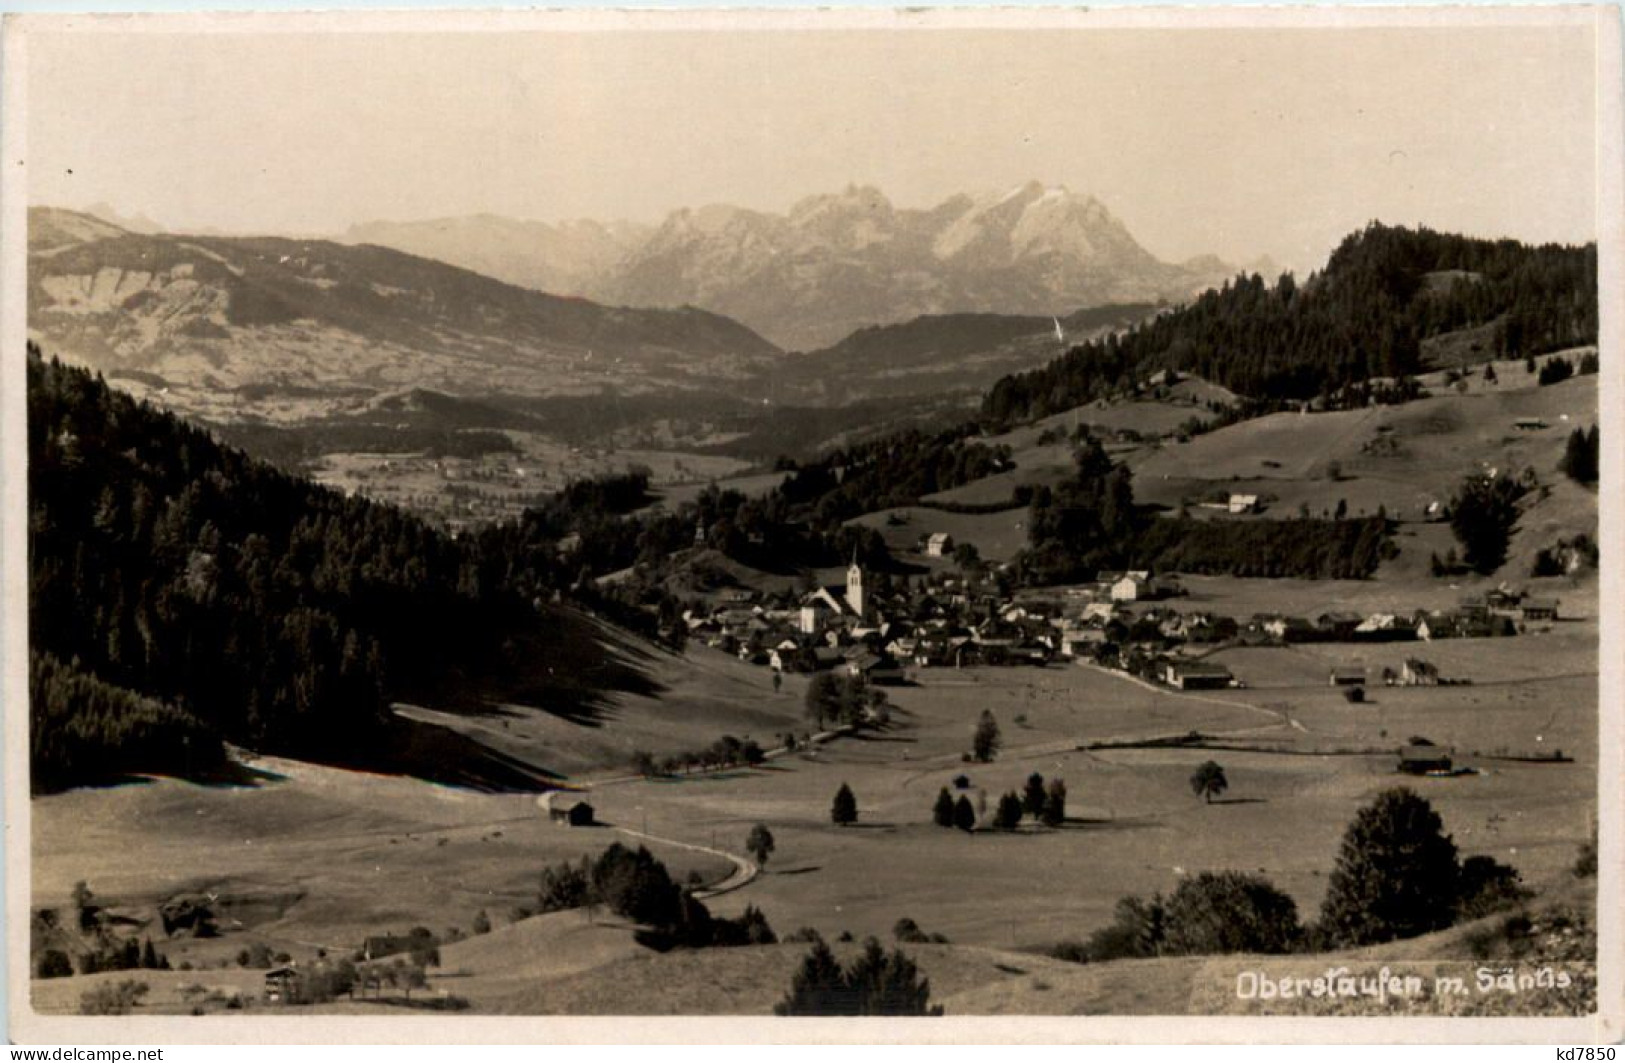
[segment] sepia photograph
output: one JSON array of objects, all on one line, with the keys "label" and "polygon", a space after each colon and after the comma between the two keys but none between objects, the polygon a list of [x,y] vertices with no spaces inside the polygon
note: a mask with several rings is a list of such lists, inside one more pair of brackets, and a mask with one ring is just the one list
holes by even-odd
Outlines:
[{"label": "sepia photograph", "polygon": [[1620,471],[1602,427],[1620,356],[1620,10],[1614,6],[1458,8],[375,12],[7,16],[3,34],[3,638],[9,1035],[18,1042],[344,1041],[617,1038],[1281,1040],[1295,1019],[1341,1019],[1333,1039],[1612,1042],[1621,1037],[1619,642],[1601,486]]}]

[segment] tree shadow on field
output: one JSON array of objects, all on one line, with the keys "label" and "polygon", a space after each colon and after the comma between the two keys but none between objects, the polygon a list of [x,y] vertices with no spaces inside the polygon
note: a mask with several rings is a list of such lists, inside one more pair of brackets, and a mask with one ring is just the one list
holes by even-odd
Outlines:
[{"label": "tree shadow on field", "polygon": [[1088,830],[1092,832],[1105,831],[1130,831],[1162,827],[1162,822],[1157,819],[1137,817],[1133,818],[1096,818],[1067,816],[1058,830]]},{"label": "tree shadow on field", "polygon": [[1224,805],[1235,805],[1258,804],[1268,803],[1267,798],[1255,797],[1238,797],[1234,798],[1217,798],[1208,803],[1215,806]]},{"label": "tree shadow on field", "polygon": [[310,757],[313,761],[347,769],[413,777],[437,784],[488,793],[539,793],[555,788],[562,776],[493,749],[442,725],[396,716],[362,750],[342,756]]},{"label": "tree shadow on field", "polygon": [[547,713],[576,726],[599,728],[615,718],[613,697],[624,694],[654,698],[667,689],[653,677],[652,665],[662,651],[594,617],[568,608],[552,607],[510,633],[503,647],[491,651],[477,673],[447,674],[426,690],[412,692],[414,699],[437,710],[469,716],[519,718],[525,708]]}]

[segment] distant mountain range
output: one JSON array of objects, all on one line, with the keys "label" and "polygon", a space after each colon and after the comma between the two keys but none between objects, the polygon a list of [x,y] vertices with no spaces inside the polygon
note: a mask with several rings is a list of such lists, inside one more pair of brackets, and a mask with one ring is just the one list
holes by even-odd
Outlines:
[{"label": "distant mountain range", "polygon": [[456,393],[562,394],[595,392],[606,386],[632,391],[694,388],[747,379],[782,357],[777,347],[733,320],[698,309],[629,309],[552,295],[502,282],[465,269],[374,245],[350,246],[321,240],[200,236],[131,232],[96,216],[48,208],[30,210],[29,331],[47,350],[106,371],[144,375],[155,383],[217,391],[253,385],[300,389],[433,387]]},{"label": "distant mountain range", "polygon": [[583,221],[552,225],[487,215],[418,222],[373,222],[353,227],[342,239],[386,246],[456,264],[522,286],[631,306],[698,307],[733,318],[786,349],[811,350],[834,344],[861,327],[904,322],[923,315],[975,313],[1062,315],[1093,305],[1181,300],[1232,275],[1237,270],[1210,255],[1174,265],[1157,260],[1093,197],[1033,182],[1003,192],[955,196],[927,210],[899,209],[873,187],[805,198],[783,215],[721,205],[675,211],[657,226]]}]

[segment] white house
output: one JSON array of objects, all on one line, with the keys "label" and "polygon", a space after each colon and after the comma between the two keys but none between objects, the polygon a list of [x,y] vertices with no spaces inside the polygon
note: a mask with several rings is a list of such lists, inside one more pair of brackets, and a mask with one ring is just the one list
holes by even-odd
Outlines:
[{"label": "white house", "polygon": [[950,534],[943,532],[938,532],[930,535],[926,541],[926,554],[931,557],[943,557],[951,555],[955,545]]}]

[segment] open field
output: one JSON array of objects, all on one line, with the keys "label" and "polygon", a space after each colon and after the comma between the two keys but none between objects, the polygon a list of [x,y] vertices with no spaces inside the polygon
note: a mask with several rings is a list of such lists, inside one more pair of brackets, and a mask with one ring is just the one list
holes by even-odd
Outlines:
[{"label": "open field", "polygon": [[[707,650],[657,665],[663,696],[620,700],[599,721],[535,715],[500,748],[570,774],[601,779],[590,797],[608,828],[569,830],[546,824],[528,795],[493,795],[267,759],[258,786],[206,787],[167,780],[39,798],[34,804],[36,905],[59,906],[79,878],[122,910],[139,911],[182,893],[219,895],[225,932],[218,940],[156,939],[173,961],[212,967],[255,940],[301,955],[353,949],[364,935],[416,926],[466,928],[483,908],[497,927],[490,935],[448,947],[433,984],[482,1010],[604,1012],[627,1007],[610,987],[716,962],[715,980],[642,1007],[753,1011],[776,996],[798,949],[657,957],[631,943],[628,929],[567,912],[506,925],[510,911],[532,902],[540,868],[644,837],[680,878],[725,879],[752,823],[768,823],[778,846],[763,875],[706,903],[720,915],[758,905],[781,935],[802,927],[886,938],[902,916],[952,940],[952,962],[923,961],[943,997],[969,1009],[1071,1010],[1031,984],[1070,985],[1044,961],[970,960],[976,949],[1035,949],[1103,926],[1119,896],[1172,890],[1182,876],[1206,869],[1258,870],[1293,896],[1306,916],[1317,909],[1344,825],[1375,792],[1403,781],[1430,798],[1463,851],[1509,861],[1537,888],[1562,882],[1595,813],[1596,633],[1588,620],[1513,639],[1221,651],[1250,689],[1181,695],[1086,666],[921,670],[918,684],[892,690],[893,726],[745,769],[668,779],[626,779],[622,764],[635,746],[660,754],[711,742],[723,731],[767,737],[805,727],[797,679],[774,696],[768,673]],[[969,835],[930,824],[931,800],[963,772],[973,801],[1018,789],[1031,771],[1067,780],[1069,821],[1059,829]],[[1371,690],[1368,704],[1352,705],[1322,683],[1331,662],[1359,661],[1372,669],[1414,653],[1472,686]],[[1442,780],[1399,777],[1392,751],[1415,734],[1450,748],[1479,774]],[[993,764],[961,764],[976,717],[989,708],[1003,729],[1004,751]],[[1211,806],[1192,797],[1186,779],[1208,758],[1224,764],[1231,788]],[[858,795],[860,823],[844,829],[828,822],[829,799],[843,781]],[[1194,731],[1222,748],[1132,747],[1132,743]],[[1573,762],[1527,763],[1498,758],[1556,750]],[[358,1001],[334,1007],[367,1012],[398,1005]],[[496,718],[464,719],[474,735]]]}]

